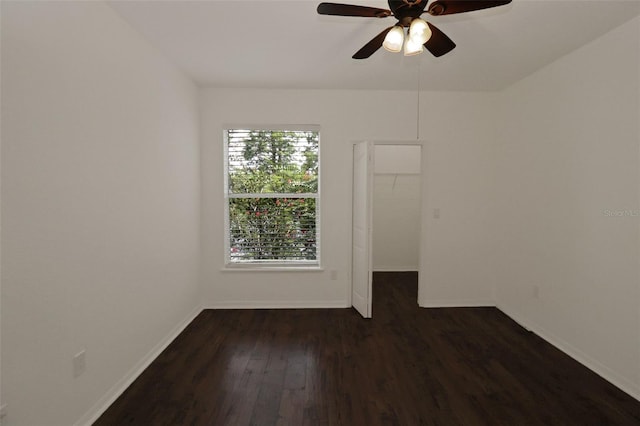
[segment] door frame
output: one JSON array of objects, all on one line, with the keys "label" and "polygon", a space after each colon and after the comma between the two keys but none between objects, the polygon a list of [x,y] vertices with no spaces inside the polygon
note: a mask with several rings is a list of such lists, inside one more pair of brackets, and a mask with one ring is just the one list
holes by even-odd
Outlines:
[{"label": "door frame", "polygon": [[[418,270],[418,291],[416,303],[419,307],[422,296],[425,292],[427,283],[425,277],[427,262],[426,258],[427,250],[428,223],[427,214],[429,210],[427,165],[429,144],[427,140],[374,140],[370,142],[375,152],[375,145],[417,146],[421,146],[421,152],[420,173],[421,179],[420,192],[421,196],[420,211],[420,236]],[[353,272],[353,223],[350,223],[349,242],[350,249],[349,254],[350,258],[349,281],[346,291],[348,306],[352,308]],[[365,140],[351,142],[351,157],[352,179],[350,187],[350,201],[351,217],[353,222],[353,184],[354,148],[357,143],[368,142]],[[371,209],[373,203],[369,203]]]}]

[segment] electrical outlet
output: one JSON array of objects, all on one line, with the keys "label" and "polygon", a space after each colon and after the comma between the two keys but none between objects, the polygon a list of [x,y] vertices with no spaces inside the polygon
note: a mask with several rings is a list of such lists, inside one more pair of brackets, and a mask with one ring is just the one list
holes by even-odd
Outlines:
[{"label": "electrical outlet", "polygon": [[538,285],[534,285],[532,289],[532,294],[533,298],[538,299],[539,299],[539,287]]},{"label": "electrical outlet", "polygon": [[84,349],[79,352],[73,356],[72,362],[73,368],[73,378],[77,378],[85,372],[86,368],[86,352]]},{"label": "electrical outlet", "polygon": [[330,279],[335,281],[336,279],[337,281],[338,274],[339,273],[335,270],[331,270],[330,275]]},{"label": "electrical outlet", "polygon": [[435,208],[433,211],[433,218],[435,219],[439,219],[441,214],[440,208]]}]

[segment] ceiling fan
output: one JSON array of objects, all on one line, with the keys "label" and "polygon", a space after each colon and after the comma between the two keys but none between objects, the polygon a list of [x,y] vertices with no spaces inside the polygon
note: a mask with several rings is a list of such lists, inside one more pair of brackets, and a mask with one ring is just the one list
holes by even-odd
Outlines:
[{"label": "ceiling fan", "polygon": [[[399,20],[396,24],[385,29],[366,44],[351,57],[355,59],[364,59],[369,57],[381,47],[393,52],[401,51],[404,43],[404,54],[408,56],[420,53],[425,48],[435,56],[439,57],[453,50],[457,46],[449,37],[432,24],[421,19],[420,16],[425,13],[435,16],[461,13],[500,6],[508,4],[512,0],[436,0],[431,2],[427,9],[428,0],[388,0],[390,10],[364,6],[323,2],[318,5],[317,12],[322,15],[386,18],[392,16]],[[404,28],[409,28],[408,35],[405,42]]]}]

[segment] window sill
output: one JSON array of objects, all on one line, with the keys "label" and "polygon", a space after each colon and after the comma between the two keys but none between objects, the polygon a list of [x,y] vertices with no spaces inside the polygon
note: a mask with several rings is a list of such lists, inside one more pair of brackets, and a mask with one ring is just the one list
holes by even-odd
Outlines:
[{"label": "window sill", "polygon": [[234,266],[227,265],[221,269],[221,272],[323,272],[324,268],[318,265],[302,266],[272,266],[246,265],[232,265]]}]

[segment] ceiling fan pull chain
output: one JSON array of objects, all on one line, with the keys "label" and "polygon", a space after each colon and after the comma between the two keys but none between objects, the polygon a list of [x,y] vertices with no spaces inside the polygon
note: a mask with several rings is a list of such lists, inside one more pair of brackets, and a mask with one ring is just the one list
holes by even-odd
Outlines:
[{"label": "ceiling fan pull chain", "polygon": [[421,62],[422,61],[418,60],[418,84],[417,103],[416,114],[417,112],[416,127],[416,140],[420,140],[420,103],[421,81]]}]

